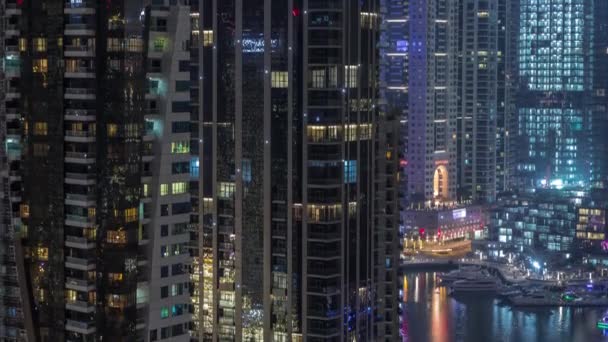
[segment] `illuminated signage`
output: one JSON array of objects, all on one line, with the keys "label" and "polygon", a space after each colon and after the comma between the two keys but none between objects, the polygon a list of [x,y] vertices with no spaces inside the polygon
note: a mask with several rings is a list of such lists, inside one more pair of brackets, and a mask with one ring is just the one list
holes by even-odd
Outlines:
[{"label": "illuminated signage", "polygon": [[461,208],[463,209],[456,209],[452,211],[453,220],[454,219],[459,219],[466,218],[466,208]]},{"label": "illuminated signage", "polygon": [[[242,41],[242,53],[264,53],[264,47],[265,43],[263,38],[244,38]],[[278,39],[270,39],[272,49],[277,48],[279,44]]]}]

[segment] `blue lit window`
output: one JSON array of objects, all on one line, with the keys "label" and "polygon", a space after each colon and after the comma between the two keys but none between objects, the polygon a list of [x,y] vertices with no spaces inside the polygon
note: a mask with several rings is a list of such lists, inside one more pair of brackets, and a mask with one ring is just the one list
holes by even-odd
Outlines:
[{"label": "blue lit window", "polygon": [[344,163],[344,182],[348,184],[349,183],[356,183],[357,179],[357,161],[355,160],[346,160]]},{"label": "blue lit window", "polygon": [[198,177],[199,175],[199,164],[200,166],[199,158],[197,157],[193,158],[192,158],[190,162],[190,173],[191,177]]},{"label": "blue lit window", "polygon": [[246,182],[251,182],[252,178],[252,169],[251,160],[249,159],[243,159],[242,164],[242,173],[243,181]]}]

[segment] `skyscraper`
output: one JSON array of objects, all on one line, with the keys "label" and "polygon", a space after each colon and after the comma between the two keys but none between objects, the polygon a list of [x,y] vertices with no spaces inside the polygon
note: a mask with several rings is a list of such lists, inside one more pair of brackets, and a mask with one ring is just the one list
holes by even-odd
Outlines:
[{"label": "skyscraper", "polygon": [[456,200],[457,159],[457,134],[458,20],[458,2],[442,0],[409,0],[409,14],[417,13],[409,16],[409,30],[408,97],[409,101],[407,122],[408,128],[407,138],[408,144],[406,157],[407,167],[408,196],[412,202],[443,201]]},{"label": "skyscraper", "polygon": [[459,55],[461,59],[460,80],[460,104],[458,142],[458,176],[459,198],[483,202],[493,202],[496,196],[497,118],[498,54],[498,1],[462,0],[460,7],[460,46]]},{"label": "skyscraper", "polygon": [[[203,339],[340,341],[354,340],[396,339],[397,306],[386,300],[396,294],[397,232],[396,173],[387,179],[387,163],[396,171],[395,132],[388,136],[387,118],[378,112],[376,87],[378,4],[374,1],[344,1],[340,0],[280,1],[205,0],[199,2],[200,29],[204,37],[199,56],[202,114],[201,203],[200,286],[200,310],[197,317],[198,333]],[[375,181],[383,181],[381,190],[376,190]]]},{"label": "skyscraper", "polygon": [[589,186],[591,178],[592,164],[588,157],[592,143],[591,138],[592,97],[595,64],[593,60],[594,28],[594,0],[560,0],[549,3],[535,0],[521,0],[520,8],[518,54],[519,66],[518,127],[520,140],[518,170],[520,187],[531,188],[541,186],[550,186],[560,188],[564,186]]},{"label": "skyscraper", "polygon": [[3,33],[4,74],[8,88],[2,105],[3,123],[6,132],[2,229],[10,256],[3,259],[6,293],[21,298],[8,301],[3,330],[10,338],[25,337],[29,340],[61,340],[74,341],[151,339],[160,338],[189,339],[190,318],[188,228],[191,213],[190,178],[190,75],[188,45],[190,33],[188,8],[175,5],[145,7],[141,1],[94,2],[90,1],[6,1],[3,20],[9,25]]}]

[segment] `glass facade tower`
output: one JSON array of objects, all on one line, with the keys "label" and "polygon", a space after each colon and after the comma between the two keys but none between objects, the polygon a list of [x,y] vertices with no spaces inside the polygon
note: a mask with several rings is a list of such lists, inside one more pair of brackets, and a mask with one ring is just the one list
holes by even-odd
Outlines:
[{"label": "glass facade tower", "polygon": [[520,186],[527,187],[550,186],[560,188],[564,186],[587,186],[591,178],[591,160],[587,158],[591,141],[589,132],[591,128],[591,108],[590,104],[594,73],[594,64],[592,56],[594,35],[594,0],[564,0],[554,1],[532,0],[521,0],[520,5],[519,40],[518,45],[518,64],[520,85],[518,103],[518,131],[520,138],[518,170]]}]

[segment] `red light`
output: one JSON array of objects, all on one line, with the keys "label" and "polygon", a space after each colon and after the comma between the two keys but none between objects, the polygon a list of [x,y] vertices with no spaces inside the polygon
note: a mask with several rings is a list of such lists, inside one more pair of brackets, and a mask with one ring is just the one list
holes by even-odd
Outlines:
[{"label": "red light", "polygon": [[425,233],[425,229],[424,228],[420,228],[419,231],[419,235],[424,235]]},{"label": "red light", "polygon": [[408,165],[408,161],[404,159],[400,160],[400,166],[402,167],[406,167]]},{"label": "red light", "polygon": [[17,2],[16,2],[18,6],[21,6],[23,4],[23,0],[17,0]]},{"label": "red light", "polygon": [[295,17],[298,17],[300,14],[300,10],[298,8],[294,8],[292,11],[292,15]]},{"label": "red light", "polygon": [[441,232],[440,228],[438,228],[437,235],[439,238],[441,236]]}]

